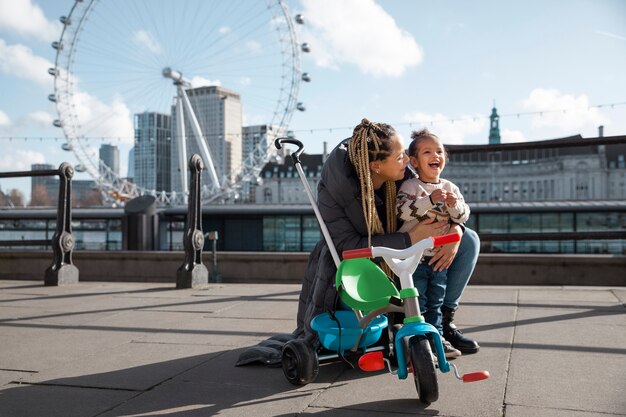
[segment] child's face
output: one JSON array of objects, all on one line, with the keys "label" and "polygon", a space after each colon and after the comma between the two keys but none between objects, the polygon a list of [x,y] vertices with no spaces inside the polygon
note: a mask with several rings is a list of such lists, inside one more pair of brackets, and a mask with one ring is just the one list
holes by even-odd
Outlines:
[{"label": "child's face", "polygon": [[417,170],[420,180],[427,182],[439,182],[440,176],[445,166],[445,153],[443,145],[435,138],[428,137],[421,140],[418,144],[416,154],[410,156],[410,161],[413,167]]}]

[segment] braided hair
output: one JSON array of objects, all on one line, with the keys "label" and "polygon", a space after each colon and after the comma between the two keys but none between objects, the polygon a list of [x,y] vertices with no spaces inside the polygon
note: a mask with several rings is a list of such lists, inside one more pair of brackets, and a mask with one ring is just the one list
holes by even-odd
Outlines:
[{"label": "braided hair", "polygon": [[391,155],[391,138],[397,134],[394,128],[388,124],[371,122],[366,119],[362,119],[361,123],[354,128],[353,134],[348,143],[348,152],[350,160],[355,168],[360,184],[362,199],[362,208],[368,232],[368,246],[371,246],[371,236],[381,234],[395,232],[397,227],[395,207],[396,191],[395,181],[389,180],[384,183],[385,191],[386,215],[386,232],[384,230],[375,205],[375,193],[371,176],[370,162],[383,160]]}]

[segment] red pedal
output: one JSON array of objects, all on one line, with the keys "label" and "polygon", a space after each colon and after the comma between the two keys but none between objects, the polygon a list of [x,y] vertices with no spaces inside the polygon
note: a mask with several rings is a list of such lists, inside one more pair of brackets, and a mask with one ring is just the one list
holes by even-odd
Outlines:
[{"label": "red pedal", "polygon": [[486,379],[490,377],[490,375],[488,371],[479,371],[471,373],[470,373],[463,375],[462,379],[464,383],[474,382]]}]

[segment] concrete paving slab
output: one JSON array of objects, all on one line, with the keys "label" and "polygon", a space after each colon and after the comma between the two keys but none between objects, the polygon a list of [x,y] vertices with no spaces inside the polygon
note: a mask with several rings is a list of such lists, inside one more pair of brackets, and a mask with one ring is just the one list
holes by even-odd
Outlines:
[{"label": "concrete paving slab", "polygon": [[511,405],[507,405],[506,410],[506,417],[565,417],[563,416],[572,417],[615,417],[624,416],[624,414],[600,413],[574,410],[552,409],[540,407],[531,407]]},{"label": "concrete paving slab", "polygon": [[131,340],[139,340],[146,335],[141,333],[123,332],[105,332],[98,330],[83,329],[79,331],[53,327],[41,328],[37,325],[22,325],[12,328],[2,328],[2,334],[7,335],[0,344],[0,369],[18,369],[34,371],[41,371],[71,362],[85,356],[108,351],[116,346],[127,343]]},{"label": "concrete paving slab", "polygon": [[468,286],[464,292],[461,301],[461,306],[468,304],[484,305],[485,304],[491,305],[493,303],[504,303],[508,305],[516,303],[518,298],[518,287],[494,286]]},{"label": "concrete paving slab", "polygon": [[622,288],[613,288],[611,290],[622,304],[625,304],[626,302],[626,289]]},{"label": "concrete paving slab", "polygon": [[[515,336],[515,342],[518,347],[534,344],[550,349],[569,351],[571,350],[623,355],[626,355],[626,314],[612,310],[594,311],[583,309],[579,310],[561,309],[557,310],[540,308],[534,309],[526,308],[519,311],[518,318],[518,324]],[[584,332],[580,331],[584,328]]]},{"label": "concrete paving slab", "polygon": [[12,386],[4,386],[0,393],[0,415],[4,416],[35,417],[79,417],[94,416],[106,411],[117,405],[126,401],[137,395],[136,392],[113,390],[87,389],[78,387],[70,387],[31,385],[16,385]]},{"label": "concrete paving slab", "polygon": [[604,355],[596,353],[574,352],[567,352],[551,350],[542,350],[514,349],[511,360],[511,367],[506,399],[506,404],[564,410],[578,410],[586,412],[621,414],[626,410],[626,397],[623,392],[626,385],[626,376],[623,371],[626,367],[626,355]]},{"label": "concrete paving slab", "polygon": [[203,417],[216,415],[228,417],[238,416],[273,417],[284,414],[287,410],[290,416],[296,415],[302,410],[318,395],[319,391],[299,391],[282,385],[278,387],[267,384],[259,383],[254,386],[248,386],[242,387],[228,383],[226,377],[223,382],[202,384],[178,381],[174,382],[168,382],[129,401],[100,416],[103,417],[120,417],[166,415],[181,415],[187,417]]},{"label": "concrete paving slab", "polygon": [[546,288],[529,289],[521,288],[519,294],[519,299],[520,303],[531,302],[540,302],[544,301],[549,303],[564,302],[570,303],[581,302],[596,302],[615,303],[620,302],[612,291],[602,288],[597,288],[591,287],[574,289],[568,288],[562,288],[544,287]]},{"label": "concrete paving slab", "polygon": [[146,342],[173,343],[181,342],[183,343],[204,344],[235,347],[250,346],[279,333],[285,333],[287,328],[290,333],[294,327],[291,320],[284,320],[282,325],[280,320],[259,318],[223,318],[206,316],[208,317],[195,317],[182,322],[177,326],[171,324],[164,324],[160,330],[156,328],[152,331],[147,333],[142,340]]},{"label": "concrete paving slab", "polygon": [[144,343],[129,343],[99,354],[83,357],[29,376],[23,382],[75,386],[145,391],[163,382],[204,362],[208,361],[220,352],[212,351],[211,347],[199,346],[185,346],[183,350],[179,345]]}]

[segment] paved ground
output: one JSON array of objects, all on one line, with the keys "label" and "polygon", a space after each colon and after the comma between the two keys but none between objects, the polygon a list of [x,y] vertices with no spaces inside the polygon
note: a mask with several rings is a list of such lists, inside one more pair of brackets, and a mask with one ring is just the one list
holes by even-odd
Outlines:
[{"label": "paved ground", "polygon": [[277,333],[293,331],[299,286],[291,285],[212,284],[205,290],[174,290],[172,286],[124,283],[82,283],[67,287],[44,287],[41,282],[0,281],[0,416],[108,416],[289,416],[310,415],[347,417],[428,415],[449,416],[564,417],[601,417],[626,416],[626,287],[469,287],[456,322],[470,335],[481,341],[481,352],[455,360],[462,373],[485,368],[493,375],[489,380],[464,385],[449,374],[439,374],[440,400],[425,408],[418,401],[413,383],[384,373],[365,373],[347,368],[339,363],[324,363],[315,383],[298,388],[288,384],[280,369],[261,366],[233,367],[241,350]]}]

